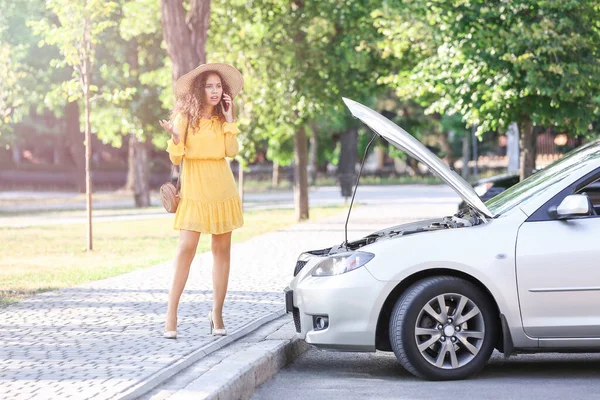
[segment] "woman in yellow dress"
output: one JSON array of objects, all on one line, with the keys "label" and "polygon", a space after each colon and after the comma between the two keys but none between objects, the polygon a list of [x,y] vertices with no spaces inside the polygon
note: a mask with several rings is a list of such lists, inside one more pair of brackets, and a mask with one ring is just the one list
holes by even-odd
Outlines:
[{"label": "woman in yellow dress", "polygon": [[233,230],[243,225],[242,204],[236,188],[233,174],[225,157],[234,157],[239,150],[236,135],[240,132],[233,120],[233,99],[243,86],[242,74],[230,64],[213,63],[202,65],[178,79],[175,86],[176,103],[170,121],[160,121],[161,126],[171,135],[167,150],[173,164],[178,165],[183,162],[182,168],[180,201],[175,215],[174,228],[180,231],[180,238],[174,262],[174,275],[169,296],[164,338],[176,338],[177,312],[179,301],[187,280],[201,233],[212,235],[213,273],[213,306],[208,315],[212,335],[226,335],[222,313],[227,290],[230,266],[231,235]]}]

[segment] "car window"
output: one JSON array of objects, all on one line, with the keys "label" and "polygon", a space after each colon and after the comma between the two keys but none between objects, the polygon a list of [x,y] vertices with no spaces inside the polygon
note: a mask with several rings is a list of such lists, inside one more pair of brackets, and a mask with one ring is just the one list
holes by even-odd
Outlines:
[{"label": "car window", "polygon": [[600,215],[600,178],[594,182],[587,185],[581,189],[576,192],[576,194],[586,194],[590,200],[595,210],[597,215]]},{"label": "car window", "polygon": [[559,160],[547,167],[539,171],[523,181],[499,194],[486,202],[485,204],[495,217],[500,215],[510,210],[524,201],[540,195],[554,185],[559,183],[578,170],[584,167],[586,162],[596,159],[600,159],[600,142],[596,141],[578,148],[569,153]]}]

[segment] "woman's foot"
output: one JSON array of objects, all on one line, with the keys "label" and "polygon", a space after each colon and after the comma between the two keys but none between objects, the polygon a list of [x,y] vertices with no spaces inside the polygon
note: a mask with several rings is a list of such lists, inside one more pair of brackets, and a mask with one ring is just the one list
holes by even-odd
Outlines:
[{"label": "woman's foot", "polygon": [[163,333],[163,337],[167,339],[176,339],[177,337],[177,332],[175,331],[166,331]]},{"label": "woman's foot", "polygon": [[165,326],[164,333],[163,337],[166,338],[171,339],[175,339],[177,336],[176,328],[177,326],[177,317],[175,316],[174,318],[167,315],[166,320]]},{"label": "woman's foot", "polygon": [[214,336],[226,336],[227,334],[227,330],[223,327],[222,316],[221,317],[221,324],[222,328],[218,328],[214,327],[216,326],[214,318],[213,312],[212,310],[208,312],[208,317],[210,328],[210,333]]}]

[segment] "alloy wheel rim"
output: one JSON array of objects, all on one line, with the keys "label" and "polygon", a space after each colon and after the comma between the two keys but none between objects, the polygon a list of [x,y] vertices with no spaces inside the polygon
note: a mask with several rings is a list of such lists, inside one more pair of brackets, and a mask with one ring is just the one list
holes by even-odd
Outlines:
[{"label": "alloy wheel rim", "polygon": [[464,295],[453,293],[445,293],[437,296],[428,301],[419,312],[415,326],[415,339],[417,347],[422,357],[434,366],[443,369],[456,369],[464,366],[471,362],[477,355],[482,347],[485,335],[485,323],[480,309],[471,299]]}]

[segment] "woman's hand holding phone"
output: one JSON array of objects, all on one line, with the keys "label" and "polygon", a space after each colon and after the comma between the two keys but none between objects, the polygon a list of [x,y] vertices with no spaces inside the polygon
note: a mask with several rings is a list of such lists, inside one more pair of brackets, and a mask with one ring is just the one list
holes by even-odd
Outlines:
[{"label": "woman's hand holding phone", "polygon": [[220,103],[226,122],[230,123],[233,122],[233,103],[231,98],[228,94],[224,93],[223,93],[221,102]]}]

